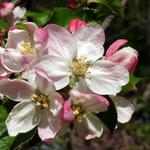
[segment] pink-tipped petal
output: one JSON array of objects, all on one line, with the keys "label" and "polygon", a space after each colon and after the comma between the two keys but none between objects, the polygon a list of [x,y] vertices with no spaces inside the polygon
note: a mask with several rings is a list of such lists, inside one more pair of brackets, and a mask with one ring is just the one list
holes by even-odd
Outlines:
[{"label": "pink-tipped petal", "polygon": [[39,137],[40,137],[42,141],[48,142],[54,139],[56,136],[58,132],[61,127],[60,125],[60,121],[58,115],[57,117],[53,117],[53,116],[48,110],[44,109],[43,109],[41,113],[42,113],[41,116],[41,120],[38,127],[38,131]]},{"label": "pink-tipped petal", "polygon": [[46,29],[42,28],[39,28],[35,30],[34,35],[34,39],[36,43],[39,43],[43,45],[44,46],[47,44],[49,35],[48,36],[48,31]]},{"label": "pink-tipped petal", "polygon": [[129,79],[129,72],[123,67],[119,65],[106,60],[99,60],[90,68],[90,72],[85,78],[86,85],[95,93],[102,95],[116,95],[121,90],[121,86],[122,86],[128,83]]},{"label": "pink-tipped petal", "polygon": [[0,80],[0,93],[7,96],[11,99],[15,101],[30,101],[31,99],[32,93],[33,95],[34,90],[26,81],[14,79],[15,80],[6,79],[2,79],[4,80]]},{"label": "pink-tipped petal", "polygon": [[95,23],[90,23],[92,24],[87,24],[87,25],[83,27],[78,30],[73,34],[74,36],[77,40],[78,41],[84,42],[91,43],[97,47],[99,47],[99,45],[103,45],[105,41],[105,36],[104,31],[102,27]]},{"label": "pink-tipped petal", "polygon": [[1,6],[0,11],[0,17],[5,18],[9,17],[11,14],[14,7],[13,3],[8,2],[4,2]]},{"label": "pink-tipped petal", "polygon": [[114,54],[121,46],[125,45],[128,41],[124,39],[120,39],[111,44],[107,50],[105,55],[106,59]]},{"label": "pink-tipped petal", "polygon": [[93,94],[86,94],[83,98],[86,100],[84,104],[85,109],[90,112],[102,112],[107,110],[109,105],[109,101],[104,97],[99,95]]},{"label": "pink-tipped petal", "polygon": [[73,113],[73,111],[71,107],[71,102],[72,101],[69,100],[65,101],[62,109],[62,111],[61,118],[63,122],[67,123],[73,121],[75,117]]},{"label": "pink-tipped petal", "polygon": [[48,32],[49,36],[47,46],[50,55],[58,55],[63,58],[66,58],[64,59],[70,61],[76,56],[77,50],[77,45],[76,41],[72,35],[71,33],[70,33],[64,28],[60,26],[52,24],[50,24],[45,27],[45,28]]},{"label": "pink-tipped petal", "polygon": [[1,56],[1,60],[2,64],[4,67],[6,69],[11,72],[19,72],[23,71],[27,63],[27,61],[25,61],[24,57],[20,52],[15,50],[16,49],[8,49],[10,50],[6,50]]},{"label": "pink-tipped petal", "polygon": [[77,19],[74,19],[70,21],[68,25],[68,31],[72,33],[73,33],[80,28],[86,25],[87,23],[81,20]]},{"label": "pink-tipped petal", "polygon": [[138,60],[138,52],[134,49],[130,47],[126,47],[118,51],[107,59],[115,63],[117,63],[125,67],[129,72],[133,72],[137,64]]},{"label": "pink-tipped petal", "polygon": [[85,110],[87,110],[89,112],[101,112],[106,111],[109,105],[109,101],[104,97],[96,94],[88,94],[82,93],[78,91],[74,90],[71,90],[69,94],[70,94],[70,98],[73,102],[75,104],[80,104],[82,103]]}]

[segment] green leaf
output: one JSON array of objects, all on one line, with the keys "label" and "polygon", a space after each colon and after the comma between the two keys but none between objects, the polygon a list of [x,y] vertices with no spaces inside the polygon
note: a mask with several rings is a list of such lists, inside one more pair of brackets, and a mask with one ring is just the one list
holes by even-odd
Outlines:
[{"label": "green leaf", "polygon": [[15,138],[15,137],[6,136],[1,139],[0,140],[0,150],[10,150],[10,148]]},{"label": "green leaf", "polygon": [[7,111],[4,106],[1,105],[0,108],[0,137],[7,129],[6,128],[5,121],[7,117],[8,116]]},{"label": "green leaf", "polygon": [[108,128],[112,134],[116,126],[117,122],[117,113],[116,108],[113,102],[110,97],[106,96],[106,97],[109,102],[109,107],[107,111],[103,112],[97,114],[97,118],[98,116],[102,122],[107,126],[105,127],[109,127]]},{"label": "green leaf", "polygon": [[20,134],[16,137],[11,146],[11,149],[13,150],[19,146],[20,145],[26,143],[32,139],[36,132],[36,128],[32,130],[31,131],[26,133]]},{"label": "green leaf", "polygon": [[61,26],[66,27],[67,27],[68,24],[71,19],[77,18],[77,14],[76,16],[75,13],[69,9],[64,7],[59,7],[61,8],[55,8],[51,17],[50,22],[50,23],[54,23]]},{"label": "green leaf", "polygon": [[18,22],[18,24],[17,22],[15,26],[19,29],[25,30],[26,28],[24,24],[22,23],[24,22]]},{"label": "green leaf", "polygon": [[6,21],[0,18],[0,29],[7,29],[9,27],[9,23]]},{"label": "green leaf", "polygon": [[127,94],[130,90],[131,92],[132,88],[143,78],[134,77],[136,76],[131,75],[130,78],[130,80],[128,84],[124,86],[123,85],[122,91],[117,95],[122,95],[120,96]]},{"label": "green leaf", "polygon": [[35,23],[39,26],[43,26],[47,23],[50,18],[51,12],[49,11],[42,12],[38,12],[28,11],[27,14],[27,16],[32,18]]},{"label": "green leaf", "polygon": [[123,7],[121,3],[121,0],[111,0],[111,3],[110,0],[88,0],[89,3],[94,2],[95,3],[99,3],[104,5],[110,9],[112,11],[114,11],[120,14],[120,16],[124,17],[122,16],[124,16],[124,12]]}]

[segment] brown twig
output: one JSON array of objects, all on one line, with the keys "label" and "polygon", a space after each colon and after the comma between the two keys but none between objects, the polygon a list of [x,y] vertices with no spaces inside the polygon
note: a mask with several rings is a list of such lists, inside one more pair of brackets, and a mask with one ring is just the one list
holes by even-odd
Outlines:
[{"label": "brown twig", "polygon": [[[105,18],[105,19],[102,23],[101,25],[104,29],[105,30],[108,28],[115,17],[115,13],[113,12],[112,14]],[[122,2],[121,2],[124,7],[126,5],[128,0],[122,0]]]}]

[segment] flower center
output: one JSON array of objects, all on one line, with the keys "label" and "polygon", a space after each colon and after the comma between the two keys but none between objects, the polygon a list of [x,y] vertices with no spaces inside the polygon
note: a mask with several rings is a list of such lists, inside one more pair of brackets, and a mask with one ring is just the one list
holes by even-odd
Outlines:
[{"label": "flower center", "polygon": [[75,59],[73,62],[73,64],[72,71],[75,76],[84,76],[87,71],[87,70],[89,66],[89,64],[87,64],[85,59],[83,58],[78,58],[80,59]]},{"label": "flower center", "polygon": [[30,42],[23,42],[22,46],[21,51],[23,54],[28,54],[35,55],[35,52]]},{"label": "flower center", "polygon": [[79,123],[81,123],[83,120],[83,118],[85,115],[82,110],[81,106],[79,105],[73,105],[72,107],[73,113],[75,116],[75,120]]},{"label": "flower center", "polygon": [[49,106],[49,101],[47,96],[42,94],[33,94],[32,96],[32,100],[38,107],[39,105],[41,109],[46,108]]}]

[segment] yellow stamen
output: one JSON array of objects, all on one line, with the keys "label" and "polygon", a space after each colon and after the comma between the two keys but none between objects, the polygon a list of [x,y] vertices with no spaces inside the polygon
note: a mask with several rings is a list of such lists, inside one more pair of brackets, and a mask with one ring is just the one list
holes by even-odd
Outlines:
[{"label": "yellow stamen", "polygon": [[30,42],[24,42],[22,46],[21,51],[23,54],[28,54],[35,55],[35,52]]},{"label": "yellow stamen", "polygon": [[83,120],[84,115],[80,105],[73,105],[72,110],[73,108],[73,112],[75,116],[76,121],[79,123],[81,123]]},{"label": "yellow stamen", "polygon": [[88,65],[84,58],[79,58],[81,59],[75,59],[73,62],[73,64],[72,71],[75,76],[84,76],[87,71],[87,70],[89,66],[89,63]]},{"label": "yellow stamen", "polygon": [[33,94],[32,97],[32,101],[35,102],[36,105],[41,107],[41,110],[43,108],[47,108],[49,105],[49,101],[47,96],[42,94]]}]

